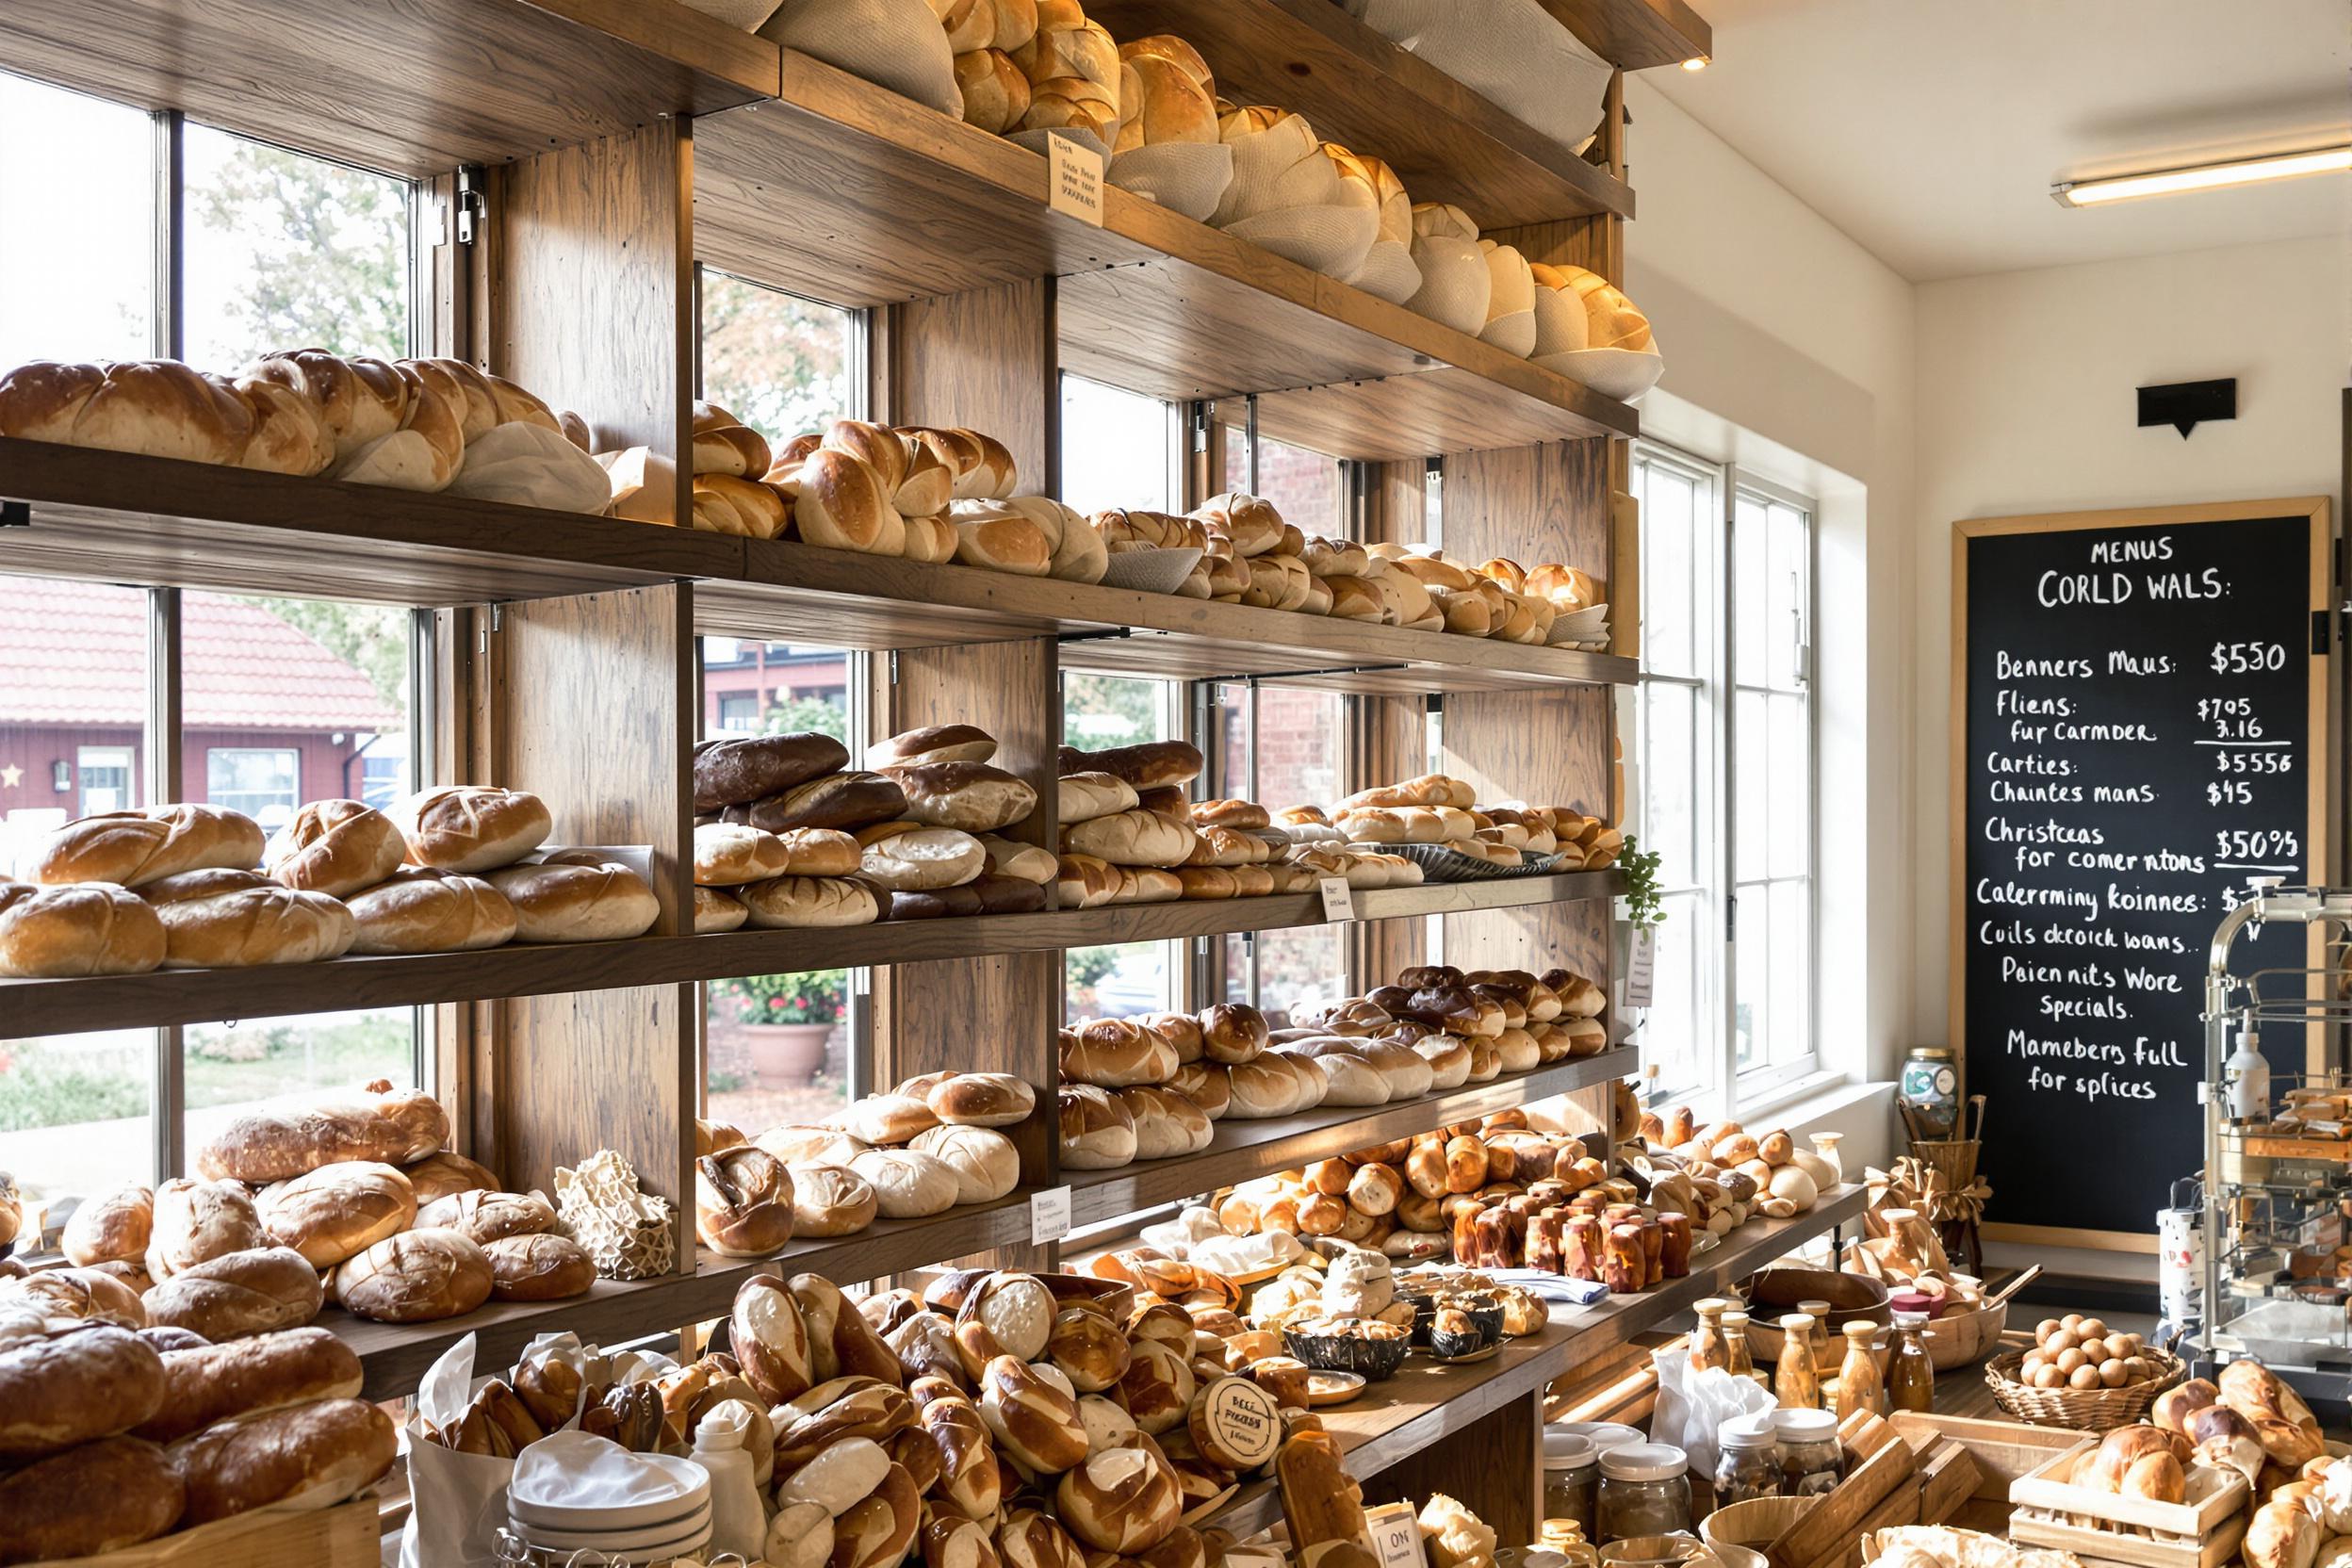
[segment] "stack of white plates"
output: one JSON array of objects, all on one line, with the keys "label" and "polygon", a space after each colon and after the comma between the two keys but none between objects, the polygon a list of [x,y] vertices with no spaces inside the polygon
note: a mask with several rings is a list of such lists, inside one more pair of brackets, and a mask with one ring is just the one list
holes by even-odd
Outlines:
[{"label": "stack of white plates", "polygon": [[697,1551],[709,1544],[713,1528],[708,1472],[686,1461],[653,1455],[631,1456],[648,1470],[662,1473],[659,1480],[640,1484],[632,1500],[624,1504],[599,1505],[536,1500],[511,1490],[508,1501],[510,1528],[547,1559],[559,1563],[583,1548],[604,1554],[617,1561],[649,1563]]}]

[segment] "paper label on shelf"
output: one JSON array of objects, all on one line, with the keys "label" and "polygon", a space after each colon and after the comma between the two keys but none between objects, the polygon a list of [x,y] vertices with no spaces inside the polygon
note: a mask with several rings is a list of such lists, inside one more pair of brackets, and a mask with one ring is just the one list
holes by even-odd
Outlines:
[{"label": "paper label on shelf", "polygon": [[1652,1005],[1653,994],[1656,940],[1655,927],[1647,924],[1634,927],[1631,934],[1622,1005],[1631,1008],[1644,1008]]},{"label": "paper label on shelf", "polygon": [[1041,1246],[1063,1239],[1071,1230],[1071,1190],[1068,1185],[1036,1192],[1031,1199],[1032,1244]]},{"label": "paper label on shelf", "polygon": [[1352,889],[1344,877],[1327,876],[1318,880],[1324,918],[1328,922],[1352,921],[1355,917],[1352,902]]},{"label": "paper label on shelf", "polygon": [[1366,1510],[1367,1531],[1381,1568],[1427,1568],[1418,1519],[1410,1504],[1391,1503]]},{"label": "paper label on shelf", "polygon": [[1099,153],[1070,137],[1058,135],[1050,137],[1049,204],[1052,209],[1099,227],[1104,223],[1104,161]]}]

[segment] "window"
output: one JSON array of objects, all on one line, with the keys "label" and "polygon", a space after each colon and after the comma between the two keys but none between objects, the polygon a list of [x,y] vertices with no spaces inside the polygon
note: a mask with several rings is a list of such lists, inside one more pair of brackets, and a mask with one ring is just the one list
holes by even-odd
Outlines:
[{"label": "window", "polygon": [[811,301],[705,267],[700,272],[701,397],[725,407],[770,438],[778,449],[801,432],[820,431],[836,419],[861,416],[864,407],[863,368],[864,322],[862,313]]},{"label": "window", "polygon": [[722,694],[715,697],[716,710],[714,728],[721,733],[750,733],[756,731],[764,708],[763,697],[755,694]]},{"label": "window", "polygon": [[1333,457],[1259,435],[1255,441],[1256,461],[1253,472],[1250,463],[1251,442],[1247,425],[1228,423],[1224,427],[1224,482],[1227,489],[1250,491],[1271,502],[1286,520],[1309,534],[1345,535],[1343,464]]},{"label": "window", "polygon": [[1633,482],[1642,505],[1643,683],[1638,694],[1641,770],[1637,836],[1662,858],[1665,923],[1658,930],[1653,1004],[1643,1024],[1644,1061],[1658,1064],[1660,1095],[1720,1097],[1725,1108],[1814,1069],[1813,732],[1809,685],[1813,504],[1739,473],[1644,443],[1635,452]]},{"label": "window", "polygon": [[134,749],[128,746],[78,746],[75,765],[80,795],[80,814],[89,815],[125,809],[137,805]]},{"label": "window", "polygon": [[274,832],[286,825],[301,802],[300,754],[294,750],[212,748],[206,752],[206,802],[238,810],[261,823],[266,831]]},{"label": "window", "polygon": [[1174,470],[1173,405],[1065,373],[1061,379],[1061,441],[1062,499],[1085,514],[1120,507],[1158,511],[1176,510],[1183,484]]},{"label": "window", "polygon": [[[155,351],[155,315],[151,298],[155,220],[151,117],[134,108],[0,74],[0,232],[15,237],[0,248],[0,368],[38,358],[103,360],[142,358]],[[59,237],[64,215],[70,215],[70,238],[34,242],[25,237]]]},{"label": "window", "polygon": [[[1120,1017],[1184,1006],[1180,945],[1171,941],[1074,947],[1065,955],[1065,1016],[1070,1021],[1097,1017]],[[1178,708],[1184,688],[1172,681],[1070,672],[1063,676],[1063,743],[1090,751],[1183,736],[1184,727]]]},{"label": "window", "polygon": [[[1236,681],[1217,688],[1222,757],[1217,778],[1220,792],[1258,801],[1273,811],[1302,803],[1327,807],[1348,792],[1344,783],[1349,704],[1340,694]],[[1228,1000],[1251,1003],[1285,1023],[1290,1010],[1338,1000],[1351,992],[1345,927],[1327,924],[1227,936],[1224,939],[1224,993]]]}]

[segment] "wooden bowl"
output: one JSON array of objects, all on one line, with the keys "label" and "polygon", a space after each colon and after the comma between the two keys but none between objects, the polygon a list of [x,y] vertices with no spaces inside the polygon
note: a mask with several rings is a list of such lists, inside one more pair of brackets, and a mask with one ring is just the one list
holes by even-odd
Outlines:
[{"label": "wooden bowl", "polygon": [[2005,1300],[1995,1306],[1968,1311],[1948,1311],[1929,1322],[1924,1344],[1936,1371],[1941,1373],[1977,1363],[1999,1348],[2000,1338],[2006,1327],[2009,1303]]},{"label": "wooden bowl", "polygon": [[1842,1359],[1845,1350],[1840,1339],[1845,1323],[1862,1320],[1891,1327],[1892,1312],[1885,1283],[1862,1275],[1795,1267],[1773,1267],[1755,1275],[1744,1284],[1750,1320],[1747,1336],[1751,1358],[1756,1364],[1776,1364],[1784,1336],[1776,1322],[1779,1316],[1794,1311],[1802,1300],[1822,1299],[1832,1302],[1832,1312],[1819,1332],[1834,1357]]},{"label": "wooden bowl", "polygon": [[1776,1539],[1796,1518],[1818,1502],[1819,1497],[1764,1497],[1730,1504],[1710,1513],[1700,1525],[1700,1536],[1710,1547],[1741,1546],[1761,1550]]}]

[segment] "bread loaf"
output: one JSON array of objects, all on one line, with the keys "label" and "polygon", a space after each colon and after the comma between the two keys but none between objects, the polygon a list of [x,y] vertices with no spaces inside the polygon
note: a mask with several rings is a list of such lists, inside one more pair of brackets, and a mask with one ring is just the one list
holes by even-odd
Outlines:
[{"label": "bread loaf", "polygon": [[503,1237],[549,1233],[557,1229],[558,1217],[552,1205],[539,1193],[514,1193],[474,1188],[442,1197],[419,1208],[414,1217],[413,1229],[456,1229],[480,1246]]},{"label": "bread loaf", "polygon": [[1135,1554],[1157,1544],[1179,1526],[1183,1511],[1178,1485],[1166,1459],[1155,1449],[1137,1446],[1088,1455],[1082,1464],[1063,1474],[1056,1490],[1057,1514],[1075,1537],[1101,1550]]},{"label": "bread loaf", "polygon": [[103,1267],[65,1267],[0,1280],[0,1313],[39,1318],[48,1331],[55,1332],[86,1322],[101,1322],[136,1330],[147,1327],[147,1317],[139,1293]]},{"label": "bread loaf", "polygon": [[995,756],[999,743],[988,731],[968,724],[920,727],[877,742],[867,749],[867,764],[878,769],[942,762],[988,762]]},{"label": "bread loaf", "polygon": [[165,931],[152,906],[120,887],[95,883],[45,888],[0,880],[0,975],[27,978],[62,978],[145,972],[161,966],[168,949]]},{"label": "bread loaf", "polygon": [[1063,774],[1058,784],[1058,819],[1064,825],[1136,809],[1137,792],[1133,785],[1110,774],[1093,770]]},{"label": "bread loaf", "polygon": [[787,876],[743,885],[734,890],[747,907],[751,925],[763,928],[834,927],[870,923],[878,919],[883,906],[873,885],[858,877]]},{"label": "bread loaf", "polygon": [[449,1135],[449,1122],[440,1103],[419,1089],[396,1089],[381,1079],[354,1092],[334,1092],[288,1108],[260,1108],[236,1118],[198,1152],[194,1166],[202,1177],[262,1184],[301,1175],[318,1167],[346,1160],[378,1160],[404,1166],[437,1152]]},{"label": "bread loaf", "polygon": [[356,939],[356,924],[341,902],[323,894],[295,891],[248,872],[213,869],[182,874],[144,886],[139,892],[155,909],[166,932],[165,968],[237,967],[308,962],[342,956]]},{"label": "bread loaf", "polygon": [[220,1256],[269,1245],[253,1197],[244,1185],[233,1181],[193,1181],[176,1177],[163,1184],[155,1198],[145,1261],[147,1273],[157,1282],[185,1268]]},{"label": "bread loaf", "polygon": [[1170,1078],[1181,1064],[1179,1053],[1168,1037],[1132,1020],[1094,1020],[1065,1035],[1060,1051],[1061,1072],[1066,1081],[1109,1088],[1159,1084]]},{"label": "bread loaf", "polygon": [[1135,1159],[1137,1140],[1132,1117],[1116,1097],[1102,1087],[1083,1084],[1065,1084],[1059,1091],[1059,1132],[1062,1164],[1071,1169],[1102,1169],[1121,1168]]},{"label": "bread loaf", "polygon": [[1079,772],[1099,771],[1114,775],[1139,791],[1149,788],[1188,784],[1206,766],[1201,751],[1188,743],[1165,740],[1087,753],[1066,745],[1059,753],[1058,771],[1065,776]]},{"label": "bread loaf", "polygon": [[530,792],[480,786],[442,786],[404,797],[386,812],[406,840],[408,862],[459,873],[478,873],[512,864],[537,848],[552,830],[552,819],[545,803]]},{"label": "bread loaf", "polygon": [[827,775],[748,804],[727,807],[726,820],[748,824],[779,834],[792,828],[812,827],[836,828],[852,831],[903,816],[906,808],[906,798],[895,782],[877,773],[845,772]]},{"label": "bread loaf", "polygon": [[335,1334],[318,1328],[295,1328],[226,1343],[167,1352],[162,1356],[163,1399],[154,1413],[134,1429],[135,1435],[167,1444],[230,1418],[323,1399],[356,1397],[365,1379],[357,1355]]},{"label": "bread loaf", "polygon": [[698,885],[694,888],[694,930],[695,934],[723,934],[739,930],[749,921],[749,910],[743,901],[726,889]]},{"label": "bread loaf", "polygon": [[593,1261],[582,1246],[567,1237],[548,1233],[496,1237],[480,1245],[492,1271],[491,1297],[496,1299],[535,1301],[567,1298],[587,1292],[597,1278]]},{"label": "bread loaf", "polygon": [[1020,777],[983,762],[958,761],[898,765],[883,770],[900,787],[906,800],[906,815],[920,823],[974,833],[992,832],[1028,817],[1037,802],[1035,789]]},{"label": "bread loaf", "polygon": [[295,1250],[316,1268],[329,1268],[387,1236],[407,1229],[419,1214],[415,1192],[405,1174],[383,1162],[356,1161],[333,1164],[264,1188],[254,1203],[262,1226],[271,1243]]},{"label": "bread loaf", "polygon": [[1166,867],[1182,864],[1192,850],[1195,836],[1190,826],[1152,812],[1137,809],[1072,824],[1062,830],[1065,852],[1092,856],[1117,866]]},{"label": "bread loaf", "polygon": [[[901,473],[895,471],[886,478],[859,457],[826,446],[812,452],[788,478],[770,477],[792,496],[794,521],[802,540],[818,547],[890,556],[906,554],[907,525],[890,499]],[[902,447],[899,461],[901,471],[905,461]]]},{"label": "bread loaf", "polygon": [[250,818],[227,808],[190,804],[169,804],[83,817],[33,840],[22,853],[20,874],[25,881],[41,885],[100,882],[138,888],[184,872],[212,868],[248,869],[259,862],[265,845],[260,826]]},{"label": "bread loaf", "polygon": [[185,1328],[217,1343],[303,1325],[316,1315],[324,1299],[318,1272],[302,1254],[286,1247],[268,1247],[231,1253],[189,1266],[147,1292],[143,1299],[151,1324]]},{"label": "bread loaf", "polygon": [[0,1464],[20,1463],[134,1428],[153,1416],[165,1398],[165,1365],[155,1348],[135,1332],[111,1325],[88,1323],[49,1338],[29,1338],[0,1342]]},{"label": "bread loaf", "polygon": [[406,867],[381,883],[350,895],[344,902],[355,926],[350,952],[360,955],[416,954],[470,951],[501,945],[514,937],[518,919],[511,902],[488,883],[478,878],[425,867]]},{"label": "bread loaf", "polygon": [[1002,1450],[1034,1473],[1057,1474],[1082,1463],[1087,1453],[1087,1440],[1072,1392],[1061,1373],[1050,1366],[1031,1366],[1007,1354],[988,1362],[980,1377],[979,1413]]},{"label": "bread loaf", "polygon": [[495,1190],[500,1185],[495,1173],[478,1163],[452,1152],[441,1151],[403,1168],[421,1206],[442,1198],[471,1190]]},{"label": "bread loaf", "polygon": [[127,1184],[92,1194],[76,1208],[64,1228],[59,1248],[71,1264],[86,1266],[107,1261],[142,1261],[152,1239],[155,1213],[155,1194],[141,1184]]},{"label": "bread loaf", "polygon": [[490,873],[486,880],[514,906],[517,920],[516,938],[523,941],[550,942],[627,939],[645,933],[660,916],[660,904],[649,885],[635,871],[617,861],[595,863],[539,863],[514,865]]},{"label": "bread loaf", "polygon": [[713,739],[697,743],[694,753],[694,809],[698,813],[710,813],[783,793],[802,784],[847,767],[847,749],[835,738],[819,732],[794,732],[783,734]]},{"label": "bread loaf", "polygon": [[382,882],[399,869],[405,858],[406,844],[400,829],[383,813],[355,800],[334,800],[306,804],[268,841],[262,860],[269,874],[288,888],[341,898]]},{"label": "bread loaf", "polygon": [[1027,1082],[1010,1073],[975,1072],[950,1074],[929,1088],[925,1097],[932,1112],[943,1122],[980,1127],[1005,1127],[1025,1120],[1035,1108],[1036,1091]]},{"label": "bread loaf", "polygon": [[794,1233],[803,1237],[834,1237],[857,1233],[871,1224],[879,1210],[878,1196],[866,1179],[843,1164],[787,1162],[794,1184]]},{"label": "bread loaf", "polygon": [[377,1406],[355,1398],[339,1397],[252,1415],[209,1429],[172,1446],[172,1461],[188,1488],[183,1526],[199,1525],[273,1504],[325,1507],[353,1495],[384,1476],[397,1457],[398,1438],[392,1421]]},{"label": "bread loaf", "polygon": [[335,1279],[339,1304],[357,1315],[386,1322],[419,1322],[449,1317],[474,1310],[488,1298],[493,1282],[491,1266],[481,1248],[459,1231],[442,1229],[415,1230],[391,1236],[338,1266]]},{"label": "bread loaf", "polygon": [[697,1233],[704,1245],[723,1256],[764,1256],[781,1250],[792,1237],[793,1196],[792,1181],[784,1164],[755,1146],[738,1146],[699,1158],[696,1162],[695,1199]]},{"label": "bread loaf", "polygon": [[183,1481],[162,1447],[130,1437],[113,1437],[77,1446],[13,1471],[0,1472],[0,1562],[14,1563],[78,1559],[127,1547],[158,1536],[182,1518],[186,1495]]},{"label": "bread loaf", "polygon": [[867,828],[858,834],[863,849],[861,870],[865,878],[892,890],[921,891],[960,885],[979,876],[986,863],[986,853],[975,838],[962,830],[901,822]]},{"label": "bread loaf", "polygon": [[942,1213],[955,1206],[961,1188],[960,1179],[947,1165],[929,1155],[903,1149],[873,1149],[853,1158],[849,1168],[872,1187],[881,1217],[894,1219],[924,1217]]}]

